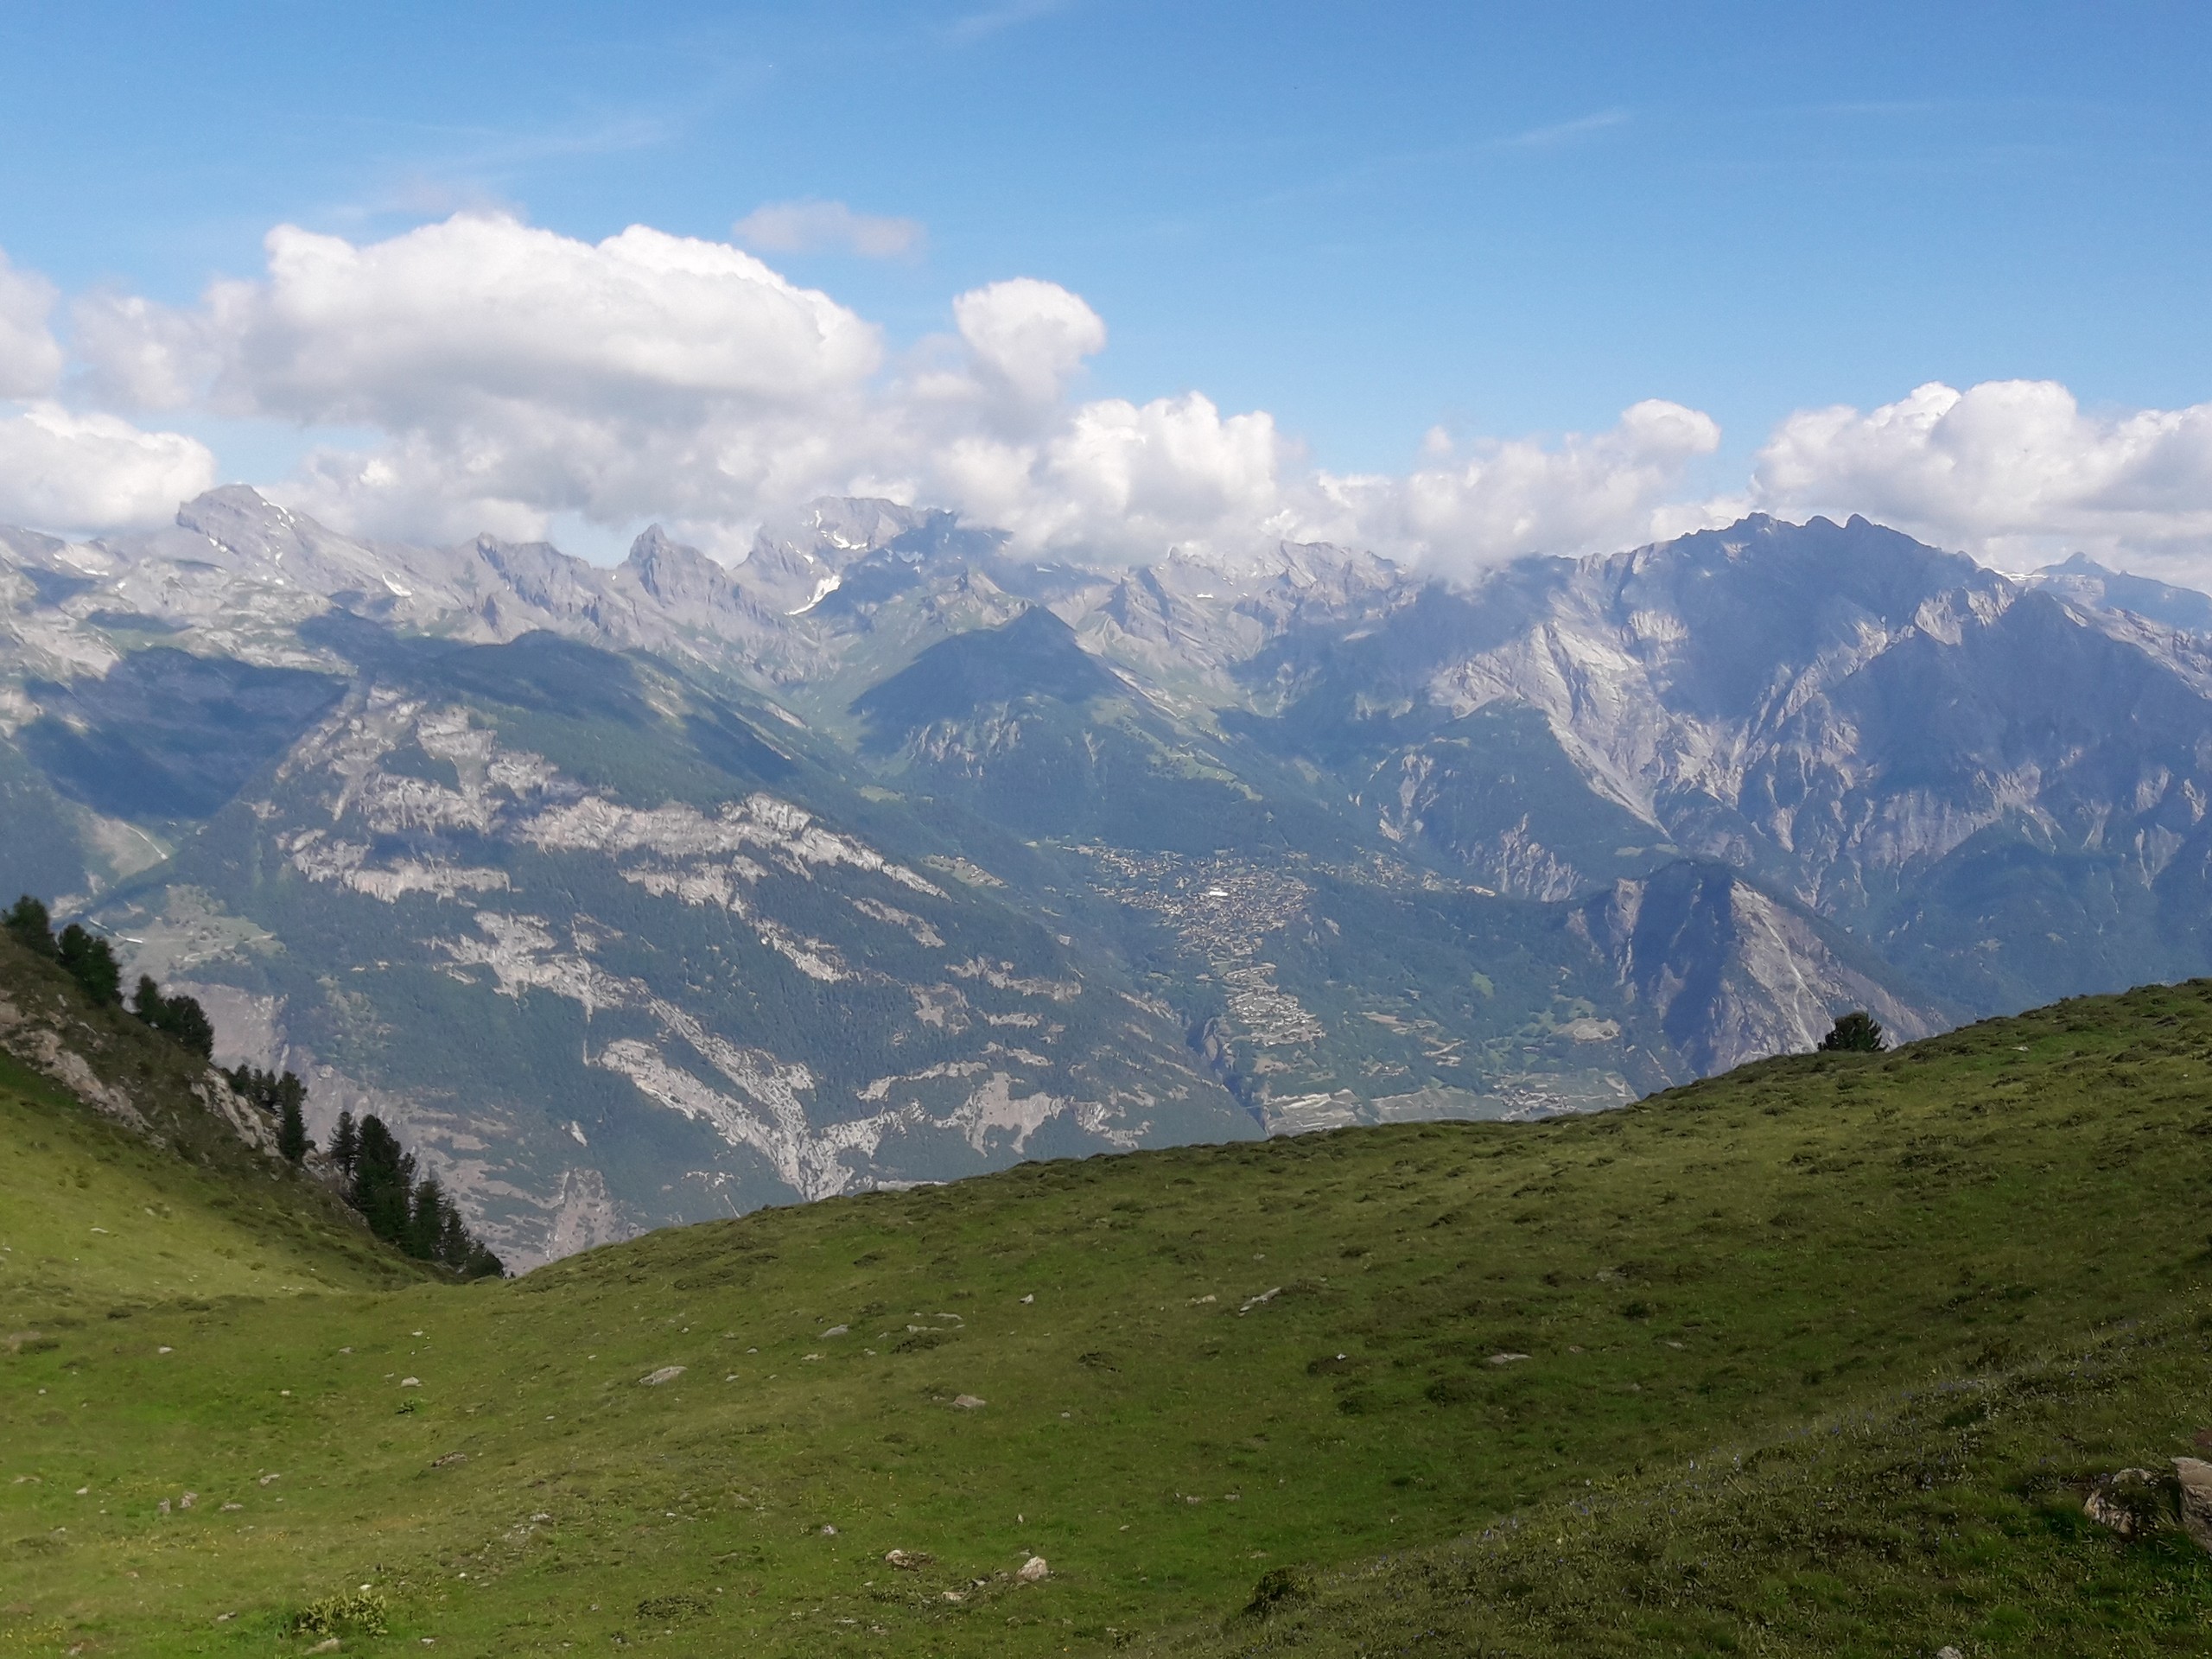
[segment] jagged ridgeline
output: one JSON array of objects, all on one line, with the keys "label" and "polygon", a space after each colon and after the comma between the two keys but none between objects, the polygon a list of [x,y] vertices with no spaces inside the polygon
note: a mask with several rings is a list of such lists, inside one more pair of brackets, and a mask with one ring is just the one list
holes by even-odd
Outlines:
[{"label": "jagged ridgeline", "polygon": [[887,501],[821,501],[728,566],[652,531],[613,569],[488,537],[454,547],[370,546],[232,488],[188,503],[170,530],[84,544],[0,530],[0,691],[21,715],[0,736],[0,888],[70,894],[83,951],[201,1009],[222,1062],[302,1078],[310,1135],[376,1115],[500,1255],[522,1266],[663,1224],[986,1172],[1020,1160],[1434,1118],[1534,1118],[1602,1109],[1770,1053],[1812,1051],[1853,1010],[1899,1041],[2070,995],[2212,972],[2212,657],[2206,601],[2080,563],[2016,581],[1866,522],[1744,523],[1606,557],[1529,560],[1455,584],[1346,550],[1305,545],[1132,569],[1025,556],[993,531]]},{"label": "jagged ridgeline", "polygon": [[[466,1277],[497,1276],[505,1270],[499,1257],[468,1230],[464,1217],[434,1175],[420,1170],[416,1154],[405,1150],[382,1120],[372,1114],[357,1124],[351,1111],[340,1110],[321,1166],[376,1235],[419,1261],[432,1262]],[[47,904],[25,893],[0,918],[9,937],[29,950],[59,965],[95,1007],[121,1006],[121,974],[111,944],[73,921],[55,935]],[[236,1097],[275,1123],[274,1149],[291,1165],[303,1165],[312,1148],[306,1125],[308,1089],[293,1071],[274,1072],[242,1064],[222,1073]],[[180,994],[165,995],[151,976],[141,975],[130,1008],[139,1020],[204,1061],[213,1056],[213,1027],[197,1000]]]}]

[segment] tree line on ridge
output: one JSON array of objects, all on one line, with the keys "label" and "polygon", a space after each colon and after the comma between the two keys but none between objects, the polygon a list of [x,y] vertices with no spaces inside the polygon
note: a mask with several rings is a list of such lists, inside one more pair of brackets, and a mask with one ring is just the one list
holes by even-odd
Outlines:
[{"label": "tree line on ridge", "polygon": [[[365,1219],[374,1234],[416,1259],[436,1263],[462,1277],[499,1276],[505,1271],[499,1257],[471,1231],[434,1174],[426,1173],[378,1116],[342,1110],[325,1154],[341,1178],[340,1194]],[[73,921],[55,934],[47,905],[27,893],[0,916],[0,926],[24,949],[61,967],[96,1007],[124,1007],[122,969],[108,941]],[[311,1143],[305,1124],[306,1086],[290,1070],[278,1073],[243,1064],[219,1072],[241,1098],[277,1121],[277,1150],[293,1166],[303,1165]],[[141,975],[129,1007],[137,1019],[211,1065],[215,1032],[202,1006],[189,995],[164,994],[151,976]]]}]

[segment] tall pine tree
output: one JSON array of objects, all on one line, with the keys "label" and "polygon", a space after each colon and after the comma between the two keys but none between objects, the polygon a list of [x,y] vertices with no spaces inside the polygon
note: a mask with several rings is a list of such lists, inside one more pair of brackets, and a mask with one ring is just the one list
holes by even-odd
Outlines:
[{"label": "tall pine tree", "polygon": [[196,999],[183,995],[164,995],[150,976],[141,975],[132,999],[132,1010],[143,1022],[172,1038],[185,1048],[207,1058],[212,1056],[214,1035],[211,1021]]},{"label": "tall pine tree", "polygon": [[294,1073],[286,1071],[276,1089],[279,1124],[277,1140],[279,1151],[289,1163],[301,1164],[309,1143],[304,1121],[305,1087]]},{"label": "tall pine tree", "polygon": [[360,1149],[359,1131],[350,1109],[341,1109],[328,1147],[328,1154],[333,1162],[350,1183],[353,1176]]},{"label": "tall pine tree", "polygon": [[404,1246],[409,1255],[422,1260],[434,1261],[439,1258],[446,1215],[446,1205],[441,1186],[435,1176],[424,1176],[416,1186]]},{"label": "tall pine tree", "polygon": [[378,1116],[370,1113],[360,1121],[359,1147],[353,1183],[353,1202],[376,1236],[395,1243],[402,1240],[410,1216],[414,1163]]}]

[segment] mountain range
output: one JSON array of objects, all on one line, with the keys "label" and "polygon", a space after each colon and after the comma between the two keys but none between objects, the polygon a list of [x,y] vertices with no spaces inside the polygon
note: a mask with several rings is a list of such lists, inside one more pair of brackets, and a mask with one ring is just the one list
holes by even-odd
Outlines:
[{"label": "mountain range", "polygon": [[2075,560],[2016,580],[1871,524],[1760,518],[1607,557],[1524,560],[1459,582],[1324,545],[1130,567],[1034,556],[947,513],[871,500],[823,500],[728,566],[649,530],[613,568],[493,538],[438,548],[361,542],[233,486],[186,504],[171,529],[86,543],[0,529],[0,881],[110,931],[128,963],[204,1001],[223,1057],[307,1077],[316,1122],[374,1109],[423,1151],[509,1261],[526,1263],[671,1222],[1094,1151],[1430,1117],[1528,1117],[1590,1110],[1815,1040],[1847,1007],[1907,1038],[2075,994],[2212,971],[2212,600]]}]

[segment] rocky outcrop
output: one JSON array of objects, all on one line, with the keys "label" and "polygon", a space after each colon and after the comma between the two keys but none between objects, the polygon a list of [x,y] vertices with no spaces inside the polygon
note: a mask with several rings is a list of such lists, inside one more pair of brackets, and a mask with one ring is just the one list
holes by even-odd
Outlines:
[{"label": "rocky outcrop", "polygon": [[1803,911],[1759,890],[1723,866],[1681,861],[1645,879],[1621,881],[1578,909],[1572,925],[1610,964],[1626,998],[1656,1013],[1675,1049],[1700,1074],[1716,1072],[1769,1054],[1810,1052],[1842,1011],[1866,1009],[1900,1042],[1932,1033],[1939,1017],[1901,995],[1879,976],[1846,960],[1840,939]]}]

